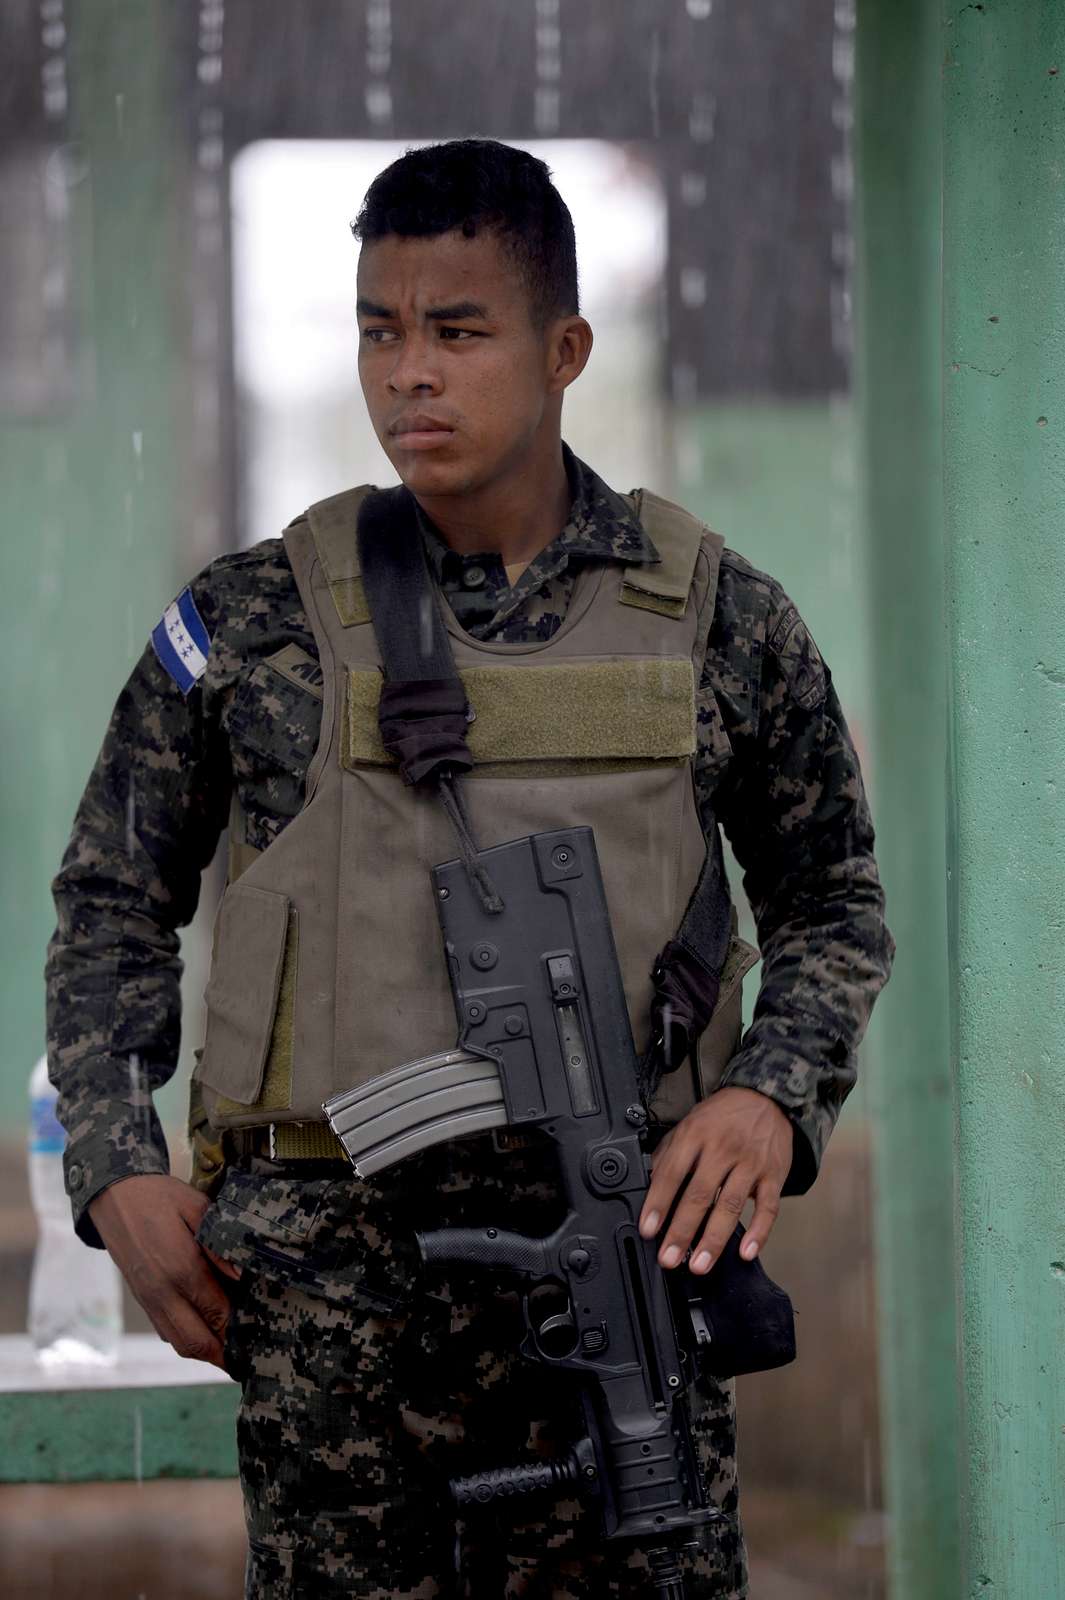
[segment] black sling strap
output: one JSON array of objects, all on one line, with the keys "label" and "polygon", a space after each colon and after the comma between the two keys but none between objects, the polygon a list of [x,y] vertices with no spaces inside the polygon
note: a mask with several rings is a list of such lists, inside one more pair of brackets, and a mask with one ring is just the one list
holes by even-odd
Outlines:
[{"label": "black sling strap", "polygon": [[385,749],[396,759],[406,783],[435,789],[455,829],[462,860],[486,911],[499,914],[504,905],[480,858],[457,779],[474,765],[465,737],[471,711],[458,673],[428,567],[413,497],[405,487],[369,493],[360,505],[357,529],[361,574],[385,676],[377,715]]},{"label": "black sling strap", "polygon": [[[362,579],[385,675],[378,711],[381,736],[408,784],[435,788],[455,828],[463,861],[487,910],[502,911],[503,904],[480,860],[457,780],[474,765],[465,736],[471,715],[430,574],[413,496],[402,487],[368,493],[359,508],[357,534]],[[675,1071],[687,1057],[714,1011],[732,931],[732,908],[717,827],[710,830],[705,863],[676,935],[663,947],[653,967],[652,1040],[640,1066],[641,1084],[649,1100],[663,1074]]]},{"label": "black sling strap", "polygon": [[378,713],[383,742],[398,762],[406,783],[418,786],[442,771],[448,775],[469,770],[474,763],[466,742],[468,707],[428,569],[423,541],[418,528],[413,497],[405,487],[368,493],[360,505],[357,534],[362,578],[385,674]]},{"label": "black sling strap", "polygon": [[715,826],[708,831],[706,859],[676,935],[663,948],[653,966],[652,1030],[649,1046],[639,1066],[641,1085],[649,1102],[662,1076],[674,1071],[684,1062],[708,1024],[716,1006],[720,990],[720,981],[732,936],[733,913],[719,829]]}]

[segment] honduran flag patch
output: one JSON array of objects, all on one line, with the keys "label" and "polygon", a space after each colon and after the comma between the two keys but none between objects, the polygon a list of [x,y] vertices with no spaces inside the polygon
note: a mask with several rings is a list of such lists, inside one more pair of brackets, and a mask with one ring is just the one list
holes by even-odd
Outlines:
[{"label": "honduran flag patch", "polygon": [[210,647],[210,639],[190,591],[187,587],[167,609],[150,636],[160,663],[186,697],[205,671]]}]

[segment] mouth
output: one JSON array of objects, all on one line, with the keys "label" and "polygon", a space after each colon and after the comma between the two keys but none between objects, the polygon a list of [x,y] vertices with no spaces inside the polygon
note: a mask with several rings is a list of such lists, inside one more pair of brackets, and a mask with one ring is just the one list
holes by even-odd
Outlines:
[{"label": "mouth", "polygon": [[453,436],[454,429],[429,417],[415,415],[395,422],[388,430],[396,448],[405,450],[416,449],[437,448],[444,444]]}]

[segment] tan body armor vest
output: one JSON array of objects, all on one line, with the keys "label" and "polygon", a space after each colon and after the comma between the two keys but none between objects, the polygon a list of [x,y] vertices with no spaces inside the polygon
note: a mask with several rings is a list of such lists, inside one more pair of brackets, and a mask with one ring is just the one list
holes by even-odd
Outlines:
[{"label": "tan body armor vest", "polygon": [[[324,1154],[322,1101],[406,1062],[455,1046],[457,1026],[429,878],[430,866],[456,857],[454,835],[437,799],[405,785],[381,742],[376,720],[382,666],[359,575],[355,523],[363,489],[320,502],[285,532],[286,548],[320,655],[325,692],[320,742],[308,772],[305,807],[263,853],[244,852],[245,869],[226,889],[216,923],[204,1049],[197,1074],[209,1120],[218,1129],[275,1125],[278,1155]],[[721,540],[684,511],[639,490],[634,504],[662,558],[656,567],[599,564],[582,567],[562,626],[549,640],[517,645],[480,642],[461,629],[442,596],[438,597],[474,716],[467,741],[477,764],[464,785],[468,807],[480,848],[538,831],[589,823],[594,829],[637,1050],[647,1046],[654,956],[677,930],[707,851],[695,803],[696,695],[714,605]],[[734,939],[715,1014],[692,1063],[665,1078],[653,1109],[673,1121],[717,1085],[738,1039],[740,984],[756,953]]]}]

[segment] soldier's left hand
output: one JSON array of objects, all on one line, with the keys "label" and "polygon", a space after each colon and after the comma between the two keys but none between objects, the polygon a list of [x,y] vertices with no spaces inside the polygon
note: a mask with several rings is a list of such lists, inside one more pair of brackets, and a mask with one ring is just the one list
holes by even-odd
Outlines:
[{"label": "soldier's left hand", "polygon": [[742,1257],[752,1261],[768,1237],[779,1210],[780,1195],[793,1159],[793,1126],[785,1114],[769,1097],[747,1088],[725,1086],[694,1107],[661,1142],[653,1156],[651,1180],[638,1227],[643,1238],[655,1237],[668,1217],[657,1257],[664,1268],[676,1267],[691,1247],[690,1269],[699,1275],[708,1272],[720,1255],[751,1195],[756,1208],[740,1249]]}]

